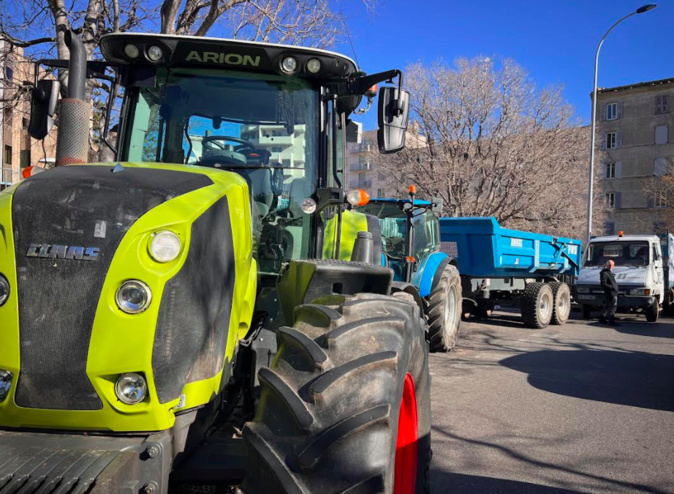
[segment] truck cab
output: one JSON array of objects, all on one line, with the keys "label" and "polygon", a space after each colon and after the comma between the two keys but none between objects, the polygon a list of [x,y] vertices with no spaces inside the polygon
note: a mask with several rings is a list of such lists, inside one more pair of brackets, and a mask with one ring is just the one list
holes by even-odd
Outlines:
[{"label": "truck cab", "polygon": [[583,317],[589,318],[593,309],[603,306],[604,293],[600,283],[600,273],[609,259],[615,263],[613,270],[619,289],[618,300],[618,311],[643,313],[649,322],[655,322],[664,303],[670,300],[670,296],[666,294],[668,287],[665,282],[665,271],[669,271],[666,265],[660,238],[655,235],[625,235],[621,233],[616,236],[604,236],[591,239],[584,254],[580,273],[576,287],[576,301],[582,305]]}]

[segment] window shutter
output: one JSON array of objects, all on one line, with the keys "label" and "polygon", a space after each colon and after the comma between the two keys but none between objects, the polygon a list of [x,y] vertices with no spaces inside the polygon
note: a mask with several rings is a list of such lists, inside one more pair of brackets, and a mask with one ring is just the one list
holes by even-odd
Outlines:
[{"label": "window shutter", "polygon": [[615,178],[621,178],[622,176],[622,162],[616,162],[615,167]]},{"label": "window shutter", "polygon": [[621,192],[615,192],[614,199],[614,208],[616,209],[620,209],[621,205]]},{"label": "window shutter", "polygon": [[617,132],[616,133],[616,148],[621,148],[622,146],[622,133],[623,132],[619,131]]},{"label": "window shutter", "polygon": [[621,119],[623,115],[623,102],[618,102],[617,105],[617,113],[616,117],[617,119]]},{"label": "window shutter", "polygon": [[652,194],[649,194],[648,198],[647,199],[647,208],[654,208],[654,198]]},{"label": "window shutter", "polygon": [[605,104],[599,106],[600,120],[601,121],[606,121],[607,111],[607,105]]},{"label": "window shutter", "polygon": [[600,135],[602,136],[601,140],[600,147],[602,149],[607,149],[606,142],[607,144],[607,134],[605,133]]}]

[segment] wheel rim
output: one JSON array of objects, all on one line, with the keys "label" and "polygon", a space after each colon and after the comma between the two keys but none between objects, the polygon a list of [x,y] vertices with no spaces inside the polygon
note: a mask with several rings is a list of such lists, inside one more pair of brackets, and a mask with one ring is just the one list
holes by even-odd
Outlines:
[{"label": "wheel rim", "polygon": [[448,333],[453,332],[456,324],[456,318],[458,317],[457,304],[457,291],[455,286],[451,286],[448,292],[445,304],[445,318],[444,316],[445,329]]},{"label": "wheel rim", "polygon": [[416,489],[417,466],[418,460],[418,425],[417,408],[414,381],[411,375],[407,373],[404,384],[398,426],[398,432],[396,446],[394,481],[394,494],[414,494]]},{"label": "wheel rim", "polygon": [[543,321],[549,320],[551,316],[552,308],[552,302],[550,294],[545,293],[540,297],[539,310],[540,314]]},{"label": "wheel rim", "polygon": [[570,295],[566,292],[560,293],[558,312],[562,319],[566,319],[570,312]]}]

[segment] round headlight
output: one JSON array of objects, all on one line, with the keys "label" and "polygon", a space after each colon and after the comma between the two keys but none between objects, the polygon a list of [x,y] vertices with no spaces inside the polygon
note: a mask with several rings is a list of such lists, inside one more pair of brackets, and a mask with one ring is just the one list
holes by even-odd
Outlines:
[{"label": "round headlight", "polygon": [[149,245],[149,252],[151,256],[155,261],[163,263],[173,261],[179,256],[181,248],[181,242],[179,237],[174,233],[170,231],[161,231],[154,234]]},{"label": "round headlight", "polygon": [[0,370],[0,401],[4,400],[9,394],[11,388],[12,382],[12,377],[13,377],[12,373],[8,371]]},{"label": "round headlight", "polygon": [[287,57],[283,59],[281,67],[282,67],[283,71],[287,72],[288,73],[293,73],[296,71],[297,67],[297,61],[295,58],[291,57]]},{"label": "round headlight", "polygon": [[0,274],[0,306],[4,305],[9,297],[10,291],[10,286],[8,281],[4,275]]},{"label": "round headlight", "polygon": [[123,311],[129,314],[136,314],[145,311],[149,306],[152,299],[152,295],[148,286],[143,282],[136,280],[130,280],[123,283],[118,290],[116,296],[116,301],[119,308]]},{"label": "round headlight", "polygon": [[149,60],[155,62],[159,61],[162,58],[163,54],[162,50],[159,46],[153,45],[147,49],[147,56]]},{"label": "round headlight", "polygon": [[307,63],[306,67],[308,72],[315,74],[319,72],[321,68],[321,64],[320,60],[313,58],[315,59],[310,59]]},{"label": "round headlight", "polygon": [[138,47],[132,44],[127,44],[124,49],[125,54],[130,58],[134,59],[139,57],[140,53]]},{"label": "round headlight", "polygon": [[131,405],[137,404],[143,401],[147,394],[147,383],[142,375],[134,373],[128,373],[120,376],[115,385],[115,392],[119,400],[126,404]]}]

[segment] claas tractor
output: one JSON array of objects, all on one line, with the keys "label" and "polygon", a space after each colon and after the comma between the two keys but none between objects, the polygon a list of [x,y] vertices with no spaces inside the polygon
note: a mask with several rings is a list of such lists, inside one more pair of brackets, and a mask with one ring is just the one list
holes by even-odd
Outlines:
[{"label": "claas tractor", "polygon": [[[105,61],[87,61],[82,42],[71,32],[65,32],[70,60],[40,61],[55,70],[67,70],[67,93],[60,99],[57,79],[35,80],[29,129],[34,138],[44,137],[58,115],[57,163],[0,194],[0,493],[94,493],[241,492],[246,494],[427,493],[430,455],[430,381],[423,309],[411,295],[394,287],[393,272],[372,255],[381,240],[369,216],[348,209],[364,194],[342,189],[344,148],[354,137],[351,113],[377,98],[379,148],[384,154],[402,149],[410,102],[399,69],[366,76],[348,57],[318,49],[218,39],[142,34],[112,34],[102,37],[100,49]],[[114,143],[107,132],[102,135],[116,154],[114,163],[87,163],[91,109],[86,97],[87,78],[97,78],[124,95]]]},{"label": "claas tractor", "polygon": [[428,201],[416,199],[416,186],[412,185],[409,189],[409,197],[404,199],[380,198],[370,199],[367,204],[356,208],[359,212],[376,217],[379,221],[379,228],[382,242],[381,255],[381,263],[394,271],[394,284],[398,290],[406,292],[415,297],[423,311],[428,324],[427,338],[431,351],[446,352],[453,350],[459,336],[462,303],[461,282],[457,259],[441,251],[439,221],[437,215],[441,213],[441,200]]}]

